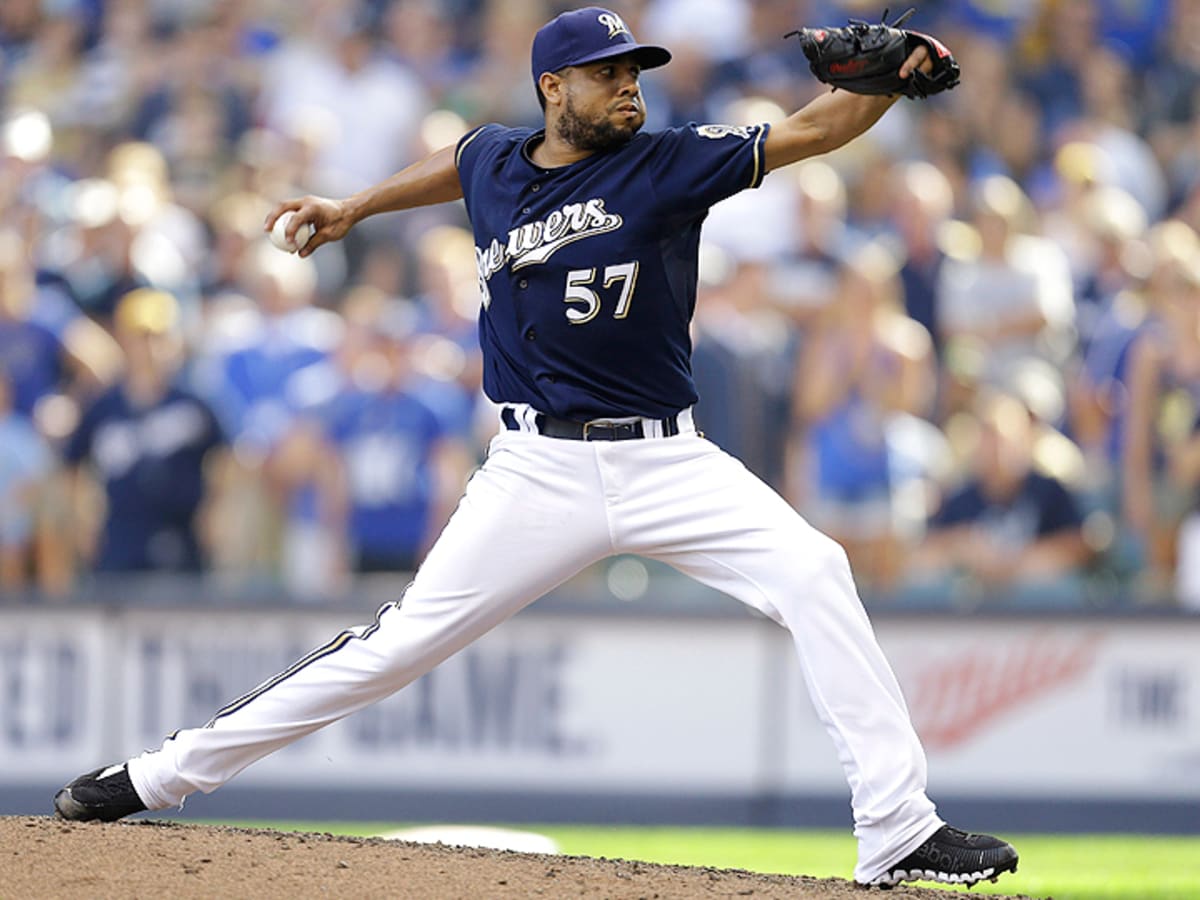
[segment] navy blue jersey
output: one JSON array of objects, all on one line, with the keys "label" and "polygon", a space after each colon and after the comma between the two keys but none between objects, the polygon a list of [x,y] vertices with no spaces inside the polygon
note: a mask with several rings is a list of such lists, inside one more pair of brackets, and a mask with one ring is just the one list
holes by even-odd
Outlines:
[{"label": "navy blue jersey", "polygon": [[576,420],[637,415],[664,419],[697,400],[691,371],[689,325],[695,304],[700,227],[711,205],[745,188],[758,187],[764,174],[762,146],[769,127],[690,126],[636,136],[620,149],[597,153],[567,166],[547,170],[532,162],[530,152],[542,135],[530,129],[486,125],[467,134],[458,144],[456,162],[474,235],[483,306],[478,327],[484,360],[484,391],[495,402],[524,402],[545,413]]},{"label": "navy blue jersey", "polygon": [[66,375],[63,359],[65,350],[61,339],[45,326],[31,321],[11,321],[0,321],[0,370],[4,371],[12,384],[14,408],[26,415],[31,415],[38,400],[55,390]]},{"label": "navy blue jersey", "polygon": [[94,568],[101,571],[162,570],[197,570],[201,563],[193,521],[205,494],[203,464],[206,453],[225,442],[214,412],[199,397],[175,386],[153,405],[142,407],[132,403],[120,385],[99,396],[83,414],[79,426],[64,447],[64,460],[75,465],[89,459],[105,489],[108,507],[102,542]]},{"label": "navy blue jersey", "polygon": [[445,432],[433,410],[411,393],[352,389],[339,396],[326,412],[328,435],[337,444],[347,469],[351,502],[350,535],[357,550],[374,555],[397,551],[414,558],[428,534],[435,489],[432,454]]},{"label": "navy blue jersey", "polygon": [[1026,478],[1013,498],[1006,503],[990,500],[977,480],[970,481],[949,497],[931,523],[934,528],[946,528],[967,524],[981,525],[997,542],[1007,546],[1025,546],[1039,539],[1082,527],[1083,515],[1075,495],[1059,480],[1032,471]]}]

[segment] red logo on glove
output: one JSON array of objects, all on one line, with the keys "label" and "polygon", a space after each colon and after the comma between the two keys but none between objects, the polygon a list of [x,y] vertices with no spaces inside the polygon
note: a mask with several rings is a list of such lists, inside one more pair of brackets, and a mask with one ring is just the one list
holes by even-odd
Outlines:
[{"label": "red logo on glove", "polygon": [[866,60],[858,59],[852,59],[841,62],[832,62],[829,66],[829,70],[831,74],[840,75],[853,75],[863,70],[867,64]]}]

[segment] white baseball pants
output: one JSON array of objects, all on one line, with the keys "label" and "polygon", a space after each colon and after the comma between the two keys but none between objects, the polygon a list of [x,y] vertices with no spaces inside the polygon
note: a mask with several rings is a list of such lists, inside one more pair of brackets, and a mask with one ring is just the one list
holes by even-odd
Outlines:
[{"label": "white baseball pants", "polygon": [[173,807],[194,791],[211,792],[256,760],[403,687],[587,566],[612,554],[629,553],[657,559],[752,606],[791,631],[813,704],[834,742],[849,783],[859,852],[855,878],[866,883],[919,845],[942,824],[926,794],[926,760],[897,683],[881,651],[855,589],[842,548],[805,522],[785,501],[738,462],[691,429],[672,437],[583,442],[505,430],[492,440],[486,462],[472,477],[459,506],[398,604],[385,606],[374,624],[349,630],[221,711],[206,727],[179,731],[157,750],[130,760],[129,771],[138,793],[152,810]]}]

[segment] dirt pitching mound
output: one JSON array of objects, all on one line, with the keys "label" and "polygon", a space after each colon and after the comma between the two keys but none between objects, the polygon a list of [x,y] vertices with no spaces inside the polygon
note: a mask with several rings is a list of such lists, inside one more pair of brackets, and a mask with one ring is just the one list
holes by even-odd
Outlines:
[{"label": "dirt pitching mound", "polygon": [[230,898],[298,900],[309,897],[418,898],[422,900],[516,898],[699,898],[856,898],[946,900],[944,891],[911,887],[870,893],[844,880],[760,874],[737,870],[668,866],[629,861],[508,852],[309,833],[293,833],[148,821],[79,824],[46,817],[0,817],[0,897],[27,898]]}]

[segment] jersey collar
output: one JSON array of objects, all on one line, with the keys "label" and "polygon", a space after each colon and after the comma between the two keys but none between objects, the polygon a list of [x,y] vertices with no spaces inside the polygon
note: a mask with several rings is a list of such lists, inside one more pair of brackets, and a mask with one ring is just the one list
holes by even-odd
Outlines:
[{"label": "jersey collar", "polygon": [[521,155],[528,164],[540,172],[550,172],[552,170],[542,166],[535,162],[532,156],[533,150],[545,140],[546,132],[543,127],[529,135],[521,144]]}]

